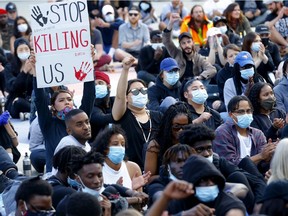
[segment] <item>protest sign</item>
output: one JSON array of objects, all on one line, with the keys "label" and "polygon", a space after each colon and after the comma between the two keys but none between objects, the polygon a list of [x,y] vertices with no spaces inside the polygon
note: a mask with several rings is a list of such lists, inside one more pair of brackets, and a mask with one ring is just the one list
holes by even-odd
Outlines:
[{"label": "protest sign", "polygon": [[36,58],[37,87],[46,87],[70,84],[79,82],[80,81],[90,81],[94,79],[93,71],[94,71],[93,63],[91,55],[90,38],[90,30],[87,6],[87,2],[82,0],[73,0],[70,1],[36,4],[30,7],[33,46]]}]

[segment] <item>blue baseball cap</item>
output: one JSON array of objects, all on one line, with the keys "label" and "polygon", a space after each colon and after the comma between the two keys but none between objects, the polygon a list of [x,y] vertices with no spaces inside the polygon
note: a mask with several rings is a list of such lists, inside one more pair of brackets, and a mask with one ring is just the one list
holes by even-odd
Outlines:
[{"label": "blue baseball cap", "polygon": [[241,66],[239,67],[242,67],[249,64],[254,65],[255,65],[252,57],[250,53],[246,51],[242,51],[238,53],[234,61],[234,64],[237,63]]},{"label": "blue baseball cap", "polygon": [[160,71],[166,70],[164,71],[169,71],[176,68],[179,69],[180,69],[177,62],[176,61],[176,60],[170,57],[168,58],[166,58],[161,61],[160,66]]}]

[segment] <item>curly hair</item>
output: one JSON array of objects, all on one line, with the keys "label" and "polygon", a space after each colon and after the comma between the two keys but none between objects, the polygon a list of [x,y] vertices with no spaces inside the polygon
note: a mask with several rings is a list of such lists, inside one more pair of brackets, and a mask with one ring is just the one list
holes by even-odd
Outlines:
[{"label": "curly hair", "polygon": [[164,114],[161,122],[160,125],[158,133],[156,134],[154,138],[160,146],[160,157],[164,154],[166,150],[174,144],[173,142],[172,131],[172,123],[174,118],[179,115],[186,115],[188,119],[188,125],[192,121],[190,116],[189,114],[189,110],[185,102],[177,102],[176,104],[172,105],[168,108]]},{"label": "curly hair", "polygon": [[260,112],[260,108],[261,108],[259,100],[260,93],[263,87],[268,86],[270,86],[273,90],[273,87],[268,83],[264,83],[261,82],[254,84],[249,93],[248,97],[252,104],[254,110],[254,114],[259,114]]},{"label": "curly hair", "polygon": [[128,144],[126,134],[124,130],[122,129],[120,125],[110,124],[101,131],[99,133],[91,145],[93,151],[101,153],[102,155],[106,157],[107,152],[109,149],[109,143],[112,136],[115,135],[121,134],[124,137],[125,141],[125,146],[126,148]]},{"label": "curly hair", "polygon": [[100,164],[102,167],[104,164],[104,159],[103,155],[99,153],[94,151],[90,151],[90,152],[84,154],[84,151],[83,153],[75,154],[72,157],[70,161],[67,165],[68,175],[70,176],[78,173],[83,167],[85,165],[94,164],[92,163]]},{"label": "curly hair", "polygon": [[185,126],[183,130],[179,134],[179,142],[182,144],[186,144],[192,147],[193,147],[196,142],[209,140],[213,141],[215,138],[215,132],[211,129],[206,126],[207,125],[201,124],[192,124]]},{"label": "curly hair", "polygon": [[246,34],[244,38],[242,47],[242,51],[246,51],[250,53],[251,55],[251,46],[254,41],[258,35],[254,32],[248,32],[250,33]]}]

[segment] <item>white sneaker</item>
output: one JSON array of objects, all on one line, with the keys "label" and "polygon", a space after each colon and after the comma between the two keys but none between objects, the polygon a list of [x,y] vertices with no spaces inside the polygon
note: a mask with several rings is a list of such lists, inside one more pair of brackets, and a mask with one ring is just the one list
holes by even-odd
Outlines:
[{"label": "white sneaker", "polygon": [[25,113],[21,112],[20,111],[19,116],[20,120],[23,121],[25,120]]}]

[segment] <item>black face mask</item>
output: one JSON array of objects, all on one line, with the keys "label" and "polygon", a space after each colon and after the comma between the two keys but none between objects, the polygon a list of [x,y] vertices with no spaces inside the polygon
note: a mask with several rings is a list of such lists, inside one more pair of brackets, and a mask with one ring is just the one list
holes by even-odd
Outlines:
[{"label": "black face mask", "polygon": [[271,98],[268,98],[268,99],[261,101],[260,104],[261,107],[266,110],[272,110],[275,105],[276,102],[275,99]]},{"label": "black face mask", "polygon": [[267,46],[269,42],[269,38],[262,38],[261,40],[264,46],[266,47]]}]

